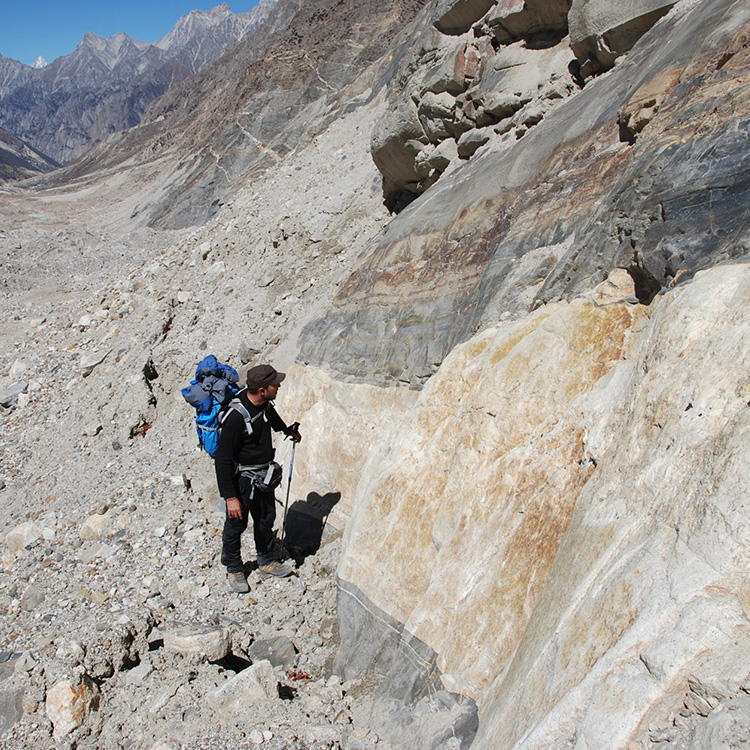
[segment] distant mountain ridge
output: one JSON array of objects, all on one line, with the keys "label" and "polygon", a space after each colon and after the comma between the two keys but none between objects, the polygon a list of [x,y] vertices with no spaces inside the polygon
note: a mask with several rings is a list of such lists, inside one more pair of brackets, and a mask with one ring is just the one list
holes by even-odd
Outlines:
[{"label": "distant mountain ridge", "polygon": [[277,0],[262,0],[248,13],[234,14],[226,3],[208,11],[194,10],[179,19],[172,31],[154,44],[137,41],[123,32],[104,39],[90,32],[86,33],[74,51],[43,67],[28,66],[0,55],[0,126],[61,163],[68,163],[109,135],[136,125],[150,103],[172,86],[199,71],[208,63],[220,55],[227,45],[240,40],[264,22]]},{"label": "distant mountain ridge", "polygon": [[60,165],[2,128],[0,128],[0,181],[20,180],[37,174],[51,171],[59,167]]}]

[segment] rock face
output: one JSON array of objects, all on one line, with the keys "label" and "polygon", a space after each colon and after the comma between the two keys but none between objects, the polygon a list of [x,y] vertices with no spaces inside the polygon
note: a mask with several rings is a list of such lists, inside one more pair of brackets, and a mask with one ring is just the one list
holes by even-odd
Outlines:
[{"label": "rock face", "polygon": [[[601,748],[709,736],[700,719],[740,698],[749,673],[734,656],[749,646],[742,571],[745,537],[720,539],[713,518],[739,512],[748,487],[735,468],[747,459],[746,353],[747,325],[748,267],[722,264],[747,258],[747,220],[737,217],[748,190],[745,142],[748,10],[728,1],[679,7],[645,36],[623,64],[561,105],[516,145],[477,155],[398,216],[362,257],[326,315],[308,325],[300,340],[302,362],[323,367],[334,380],[424,386],[414,404],[396,413],[383,401],[375,447],[351,458],[356,485],[340,475],[338,489],[356,499],[339,571],[342,645],[335,666],[345,675],[384,674],[376,716],[383,727],[396,727],[402,706],[417,705],[438,686],[481,701],[476,748],[548,748],[564,736]],[[431,111],[449,111],[445,94],[432,94]],[[338,384],[335,403],[354,397],[354,386]],[[390,116],[401,118],[411,98],[397,97]],[[710,610],[722,624],[709,634],[703,625]],[[718,685],[714,679],[728,663],[737,664]],[[334,454],[349,444],[332,439],[327,449]],[[330,398],[314,407],[319,420]],[[420,136],[412,113],[412,144]],[[710,116],[714,135],[701,124]]]},{"label": "rock face", "polygon": [[[481,146],[493,141],[496,147],[508,146],[537,125],[564,100],[579,90],[586,78],[610,69],[616,59],[625,53],[675,4],[656,0],[622,3],[560,0],[556,2],[509,0],[484,2],[462,0],[437,4],[431,24],[424,30],[395,85],[402,88],[396,105],[392,107],[374,132],[372,144],[373,159],[383,175],[383,188],[387,203],[397,212],[431,186],[456,159],[470,159]],[[453,142],[458,146],[448,155],[444,144]]]},{"label": "rock face", "polygon": [[584,77],[611,68],[617,58],[630,50],[638,39],[676,3],[662,0],[638,0],[613,4],[596,0],[573,0],[569,16],[571,46],[580,65],[580,72]]},{"label": "rock face", "polygon": [[[743,654],[750,644],[742,571],[748,543],[741,523],[726,539],[719,519],[742,515],[748,487],[746,474],[748,417],[747,349],[750,266],[716,267],[645,307],[635,302],[632,285],[607,283],[588,298],[547,305],[525,319],[487,330],[455,349],[415,402],[385,434],[366,460],[357,492],[360,500],[345,537],[345,552],[339,569],[342,642],[337,664],[348,678],[365,669],[388,673],[380,690],[386,705],[408,704],[431,692],[436,681],[450,691],[483,699],[476,748],[549,748],[556,737],[577,735],[590,747],[623,747],[645,739],[682,709],[684,716],[703,715],[737,693],[750,674]],[[723,675],[721,686],[711,681],[718,669]]]},{"label": "rock face", "polygon": [[[570,297],[601,281],[615,267],[629,268],[636,282],[636,295],[643,301],[700,269],[746,255],[745,224],[738,216],[748,191],[748,154],[745,141],[747,114],[741,83],[747,76],[747,52],[736,30],[743,27],[744,11],[735,3],[705,3],[663,19],[621,66],[560,105],[521,140],[475,155],[466,167],[441,179],[432,198],[411,204],[373,245],[336,295],[330,314],[308,326],[300,341],[303,361],[374,383],[407,381],[418,387],[459,341],[502,316],[518,316],[549,300]],[[398,96],[393,110],[401,112],[403,98]],[[335,328],[335,339],[325,333]]]},{"label": "rock face", "polygon": [[70,162],[97,142],[116,132],[135,126],[150,103],[176,83],[197,72],[222,53],[228,43],[238,41],[263,23],[276,0],[265,0],[249,13],[233,14],[225,3],[207,12],[195,10],[180,20],[171,32],[155,44],[139,42],[122,33],[106,39],[87,32],[74,52],[41,67],[29,67],[10,59],[0,57],[0,124],[61,164]]}]

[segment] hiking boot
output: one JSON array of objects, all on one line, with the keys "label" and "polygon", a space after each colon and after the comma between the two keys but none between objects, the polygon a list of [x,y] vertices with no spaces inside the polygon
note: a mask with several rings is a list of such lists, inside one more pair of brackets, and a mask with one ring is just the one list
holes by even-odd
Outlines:
[{"label": "hiking boot", "polygon": [[227,581],[230,588],[233,592],[240,593],[248,593],[250,589],[245,575],[241,570],[237,572],[228,572],[227,577]]},{"label": "hiking boot", "polygon": [[259,565],[259,571],[263,576],[286,577],[292,575],[293,571],[289,566],[277,561],[273,561],[268,563]]}]

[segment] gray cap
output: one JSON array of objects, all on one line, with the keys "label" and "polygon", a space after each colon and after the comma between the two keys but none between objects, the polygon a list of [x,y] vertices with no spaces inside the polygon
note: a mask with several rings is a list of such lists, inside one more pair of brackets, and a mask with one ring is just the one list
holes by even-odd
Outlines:
[{"label": "gray cap", "polygon": [[248,389],[254,391],[262,387],[266,387],[270,385],[279,384],[285,379],[287,373],[279,372],[270,365],[264,364],[252,367],[247,372],[246,380]]}]

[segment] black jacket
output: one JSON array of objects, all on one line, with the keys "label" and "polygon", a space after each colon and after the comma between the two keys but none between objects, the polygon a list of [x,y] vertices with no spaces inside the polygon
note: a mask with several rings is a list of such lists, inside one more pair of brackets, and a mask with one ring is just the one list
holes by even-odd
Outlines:
[{"label": "black jacket", "polygon": [[264,411],[263,415],[254,420],[252,435],[248,434],[245,420],[242,414],[235,409],[230,409],[222,423],[215,460],[215,466],[218,486],[221,498],[239,497],[237,465],[258,465],[267,464],[274,459],[275,451],[273,446],[271,430],[287,433],[288,428],[276,411],[272,403],[267,403],[257,408],[249,401],[246,390],[242,390],[238,395],[240,401],[252,418]]}]

